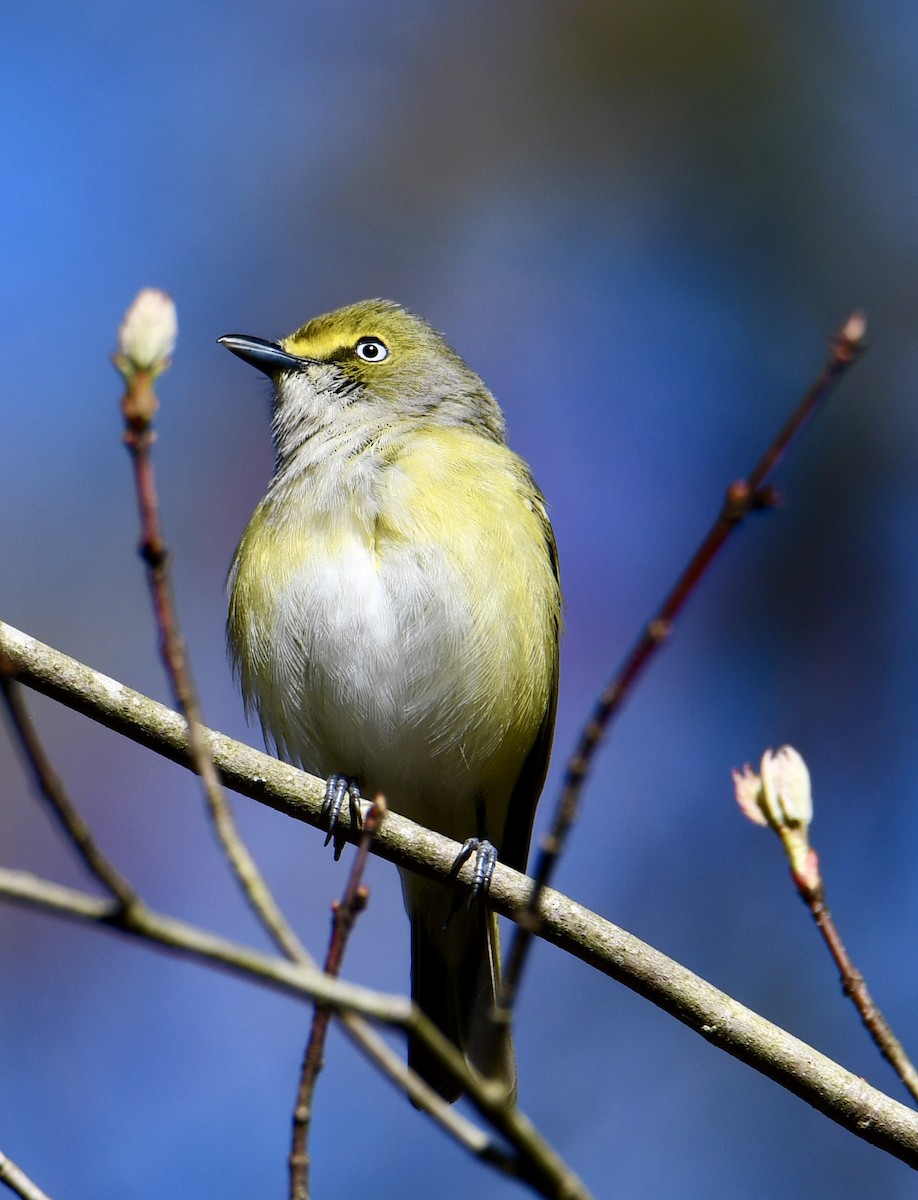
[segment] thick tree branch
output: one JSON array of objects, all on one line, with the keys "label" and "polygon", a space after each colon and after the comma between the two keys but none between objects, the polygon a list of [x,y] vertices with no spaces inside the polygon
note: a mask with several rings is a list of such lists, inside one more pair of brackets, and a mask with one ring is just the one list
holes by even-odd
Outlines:
[{"label": "thick tree branch", "polygon": [[[787,1088],[845,1128],[914,1167],[918,1167],[918,1115],[644,943],[557,892],[547,888],[540,903],[541,936],[646,997],[716,1045]],[[182,764],[189,764],[184,721],[168,709],[0,622],[0,650],[16,663],[21,681]],[[325,783],[220,734],[206,731],[216,762],[227,785],[296,819],[320,827]],[[372,852],[403,866],[448,882],[458,845],[391,812],[377,833]],[[524,912],[532,884],[526,877],[498,864],[489,900],[504,915],[513,918]],[[459,881],[469,884],[470,867],[460,872]],[[284,970],[299,973],[304,968],[283,964]],[[325,986],[345,986],[327,980]]]},{"label": "thick tree branch", "polygon": [[17,1165],[0,1150],[0,1182],[23,1200],[50,1200],[47,1194],[34,1183]]}]

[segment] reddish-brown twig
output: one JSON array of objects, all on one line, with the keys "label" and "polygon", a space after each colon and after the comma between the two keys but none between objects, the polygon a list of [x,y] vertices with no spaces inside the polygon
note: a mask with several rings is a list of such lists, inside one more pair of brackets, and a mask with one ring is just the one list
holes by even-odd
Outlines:
[{"label": "reddish-brown twig", "polygon": [[748,764],[732,773],[737,804],[744,815],[754,824],[771,829],[779,838],[790,865],[791,876],[803,901],[807,906],[838,968],[844,992],[853,1002],[874,1042],[899,1076],[914,1098],[918,1101],[918,1073],[870,995],[863,977],[851,960],[825,901],[825,887],[817,854],[809,841],[814,808],[810,775],[804,759],[794,747],[785,744],[776,751],[765,749],[758,772]]},{"label": "reddish-brown twig", "polygon": [[890,1064],[914,1099],[918,1101],[918,1072],[872,997],[862,974],[853,964],[825,900],[825,888],[816,852],[810,848],[804,869],[800,870],[791,867],[791,875],[801,898],[808,908],[838,969],[844,994],[851,999],[876,1046]]},{"label": "reddish-brown twig", "polygon": [[260,871],[238,833],[230,805],[223,790],[203,730],[200,709],[174,604],[169,569],[169,554],[162,534],[152,457],[156,436],[153,425],[157,404],[154,388],[155,370],[122,370],[127,387],[121,404],[125,422],[124,441],[131,455],[142,528],[140,552],[145,564],[160,641],[160,652],[177,705],[187,721],[190,753],[202,782],[216,834],[250,904],[278,947],[293,960],[309,961],[309,956],[277,905]]},{"label": "reddish-brown twig", "polygon": [[[324,1048],[333,1011],[326,1006],[316,1005],[302,1064],[301,1074],[293,1121],[292,1145],[289,1160],[290,1200],[309,1200],[309,1167],[308,1138],[313,1108],[313,1098],[318,1077],[324,1064]],[[332,931],[323,969],[327,975],[335,977],[339,975],[349,937],[358,916],[366,906],[369,893],[362,880],[368,859],[372,840],[385,813],[385,801],[380,795],[364,817],[362,833],[343,897],[332,904]]]},{"label": "reddish-brown twig", "polygon": [[853,313],[831,340],[829,358],[805,395],[747,478],[729,486],[722,509],[704,540],[598,700],[567,764],[562,789],[550,831],[541,840],[533,877],[535,881],[528,907],[516,930],[505,973],[502,1008],[512,1008],[532,937],[538,926],[539,894],[549,883],[576,816],[584,783],[609,725],[621,709],[636,682],[671,633],[675,621],[732,532],[754,510],[772,506],[776,498],[768,482],[794,440],[817,413],[843,374],[863,350],[866,324],[863,314]]}]

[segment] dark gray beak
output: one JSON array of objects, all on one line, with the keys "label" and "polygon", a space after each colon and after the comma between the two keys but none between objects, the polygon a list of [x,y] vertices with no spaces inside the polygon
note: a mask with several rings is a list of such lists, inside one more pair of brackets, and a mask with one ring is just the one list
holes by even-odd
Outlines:
[{"label": "dark gray beak", "polygon": [[303,369],[304,360],[287,352],[278,343],[247,335],[226,335],[217,339],[218,343],[224,346],[241,359],[269,376],[273,376],[282,371],[294,371]]}]

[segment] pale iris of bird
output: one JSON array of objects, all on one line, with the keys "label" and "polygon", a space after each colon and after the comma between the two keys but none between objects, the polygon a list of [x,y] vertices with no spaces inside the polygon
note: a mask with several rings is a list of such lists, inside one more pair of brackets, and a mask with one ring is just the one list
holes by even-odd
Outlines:
[{"label": "pale iris of bird", "polygon": [[[544,501],[525,463],[506,446],[503,414],[483,382],[427,323],[393,303],[373,299],[316,318],[277,344],[235,334],[219,340],[233,352],[268,375],[274,383],[275,473],[239,544],[230,573],[229,641],[246,700],[280,754],[343,789],[353,783],[368,797],[382,791],[391,809],[459,841],[487,838],[505,864],[524,870],[533,817],[547,767],[557,698],[560,600],[555,544]],[[402,886],[412,930],[412,996],[476,1068],[515,1095],[516,1071],[509,1031],[489,1019],[501,981],[497,919],[479,903],[457,911],[445,886],[403,871]],[[409,1062],[447,1099],[459,1091],[417,1042],[409,1047]]]}]

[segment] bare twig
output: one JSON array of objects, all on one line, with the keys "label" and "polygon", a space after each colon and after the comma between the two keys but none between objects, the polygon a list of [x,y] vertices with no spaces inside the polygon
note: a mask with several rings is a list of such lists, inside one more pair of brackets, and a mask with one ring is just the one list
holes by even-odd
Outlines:
[{"label": "bare twig", "polygon": [[844,993],[852,1000],[864,1025],[881,1053],[888,1061],[914,1099],[918,1100],[918,1072],[870,994],[863,976],[851,960],[825,900],[825,889],[816,852],[811,850],[808,870],[802,873],[792,869],[791,874],[800,895],[810,912],[839,971]]},{"label": "bare twig", "polygon": [[[717,1046],[779,1083],[854,1135],[918,1169],[918,1113],[887,1096],[808,1045],[748,1009],[663,954],[550,888],[542,895],[541,936],[642,995]],[[408,1001],[333,980],[317,970],[257,952],[136,905],[129,928],[115,921],[116,909],[111,902],[35,878],[28,873],[0,868],[0,897],[53,914],[118,930],[168,947],[184,956],[200,959],[289,994],[304,996],[426,1035],[424,1017],[413,1016]],[[411,838],[412,823],[391,813],[377,835],[373,852],[387,851],[387,857],[420,867],[419,842]],[[532,880],[498,864],[489,897],[504,916],[523,912]],[[433,858],[424,857],[424,868],[429,871],[435,858],[438,878],[448,879],[458,844],[430,833],[422,841],[438,848]],[[394,839],[412,847],[412,856],[394,853]],[[463,1083],[473,1101],[479,1092],[464,1075]],[[444,1061],[457,1052],[446,1042]]]},{"label": "bare twig", "polygon": [[130,907],[137,899],[134,889],[101,851],[84,819],[70,799],[59,776],[55,772],[33,725],[19,687],[15,680],[16,667],[6,655],[0,653],[0,687],[10,720],[25,760],[33,775],[36,785],[88,868],[112,894],[124,908]]},{"label": "bare twig", "polygon": [[817,854],[811,845],[810,832],[814,811],[810,773],[800,753],[790,745],[784,745],[775,752],[769,749],[763,753],[758,773],[747,763],[741,771],[732,771],[736,800],[743,814],[756,825],[767,827],[777,834],[790,864],[792,878],[802,899],[809,909],[826,943],[840,973],[844,993],[852,1000],[873,1040],[914,1098],[918,1100],[918,1072],[870,995],[863,977],[851,960],[825,901],[825,887]]},{"label": "bare twig", "polygon": [[673,630],[673,624],[731,534],[752,511],[773,506],[776,497],[768,482],[792,443],[814,417],[844,373],[863,351],[866,324],[864,316],[853,313],[831,340],[828,361],[748,477],[730,485],[720,512],[699,548],[602,693],[567,764],[561,792],[550,831],[541,839],[533,876],[535,884],[525,917],[518,925],[508,957],[503,984],[502,1008],[512,1008],[536,925],[540,891],[549,883],[576,818],[582,790],[595,756],[609,726],[623,706],[635,684]]},{"label": "bare twig", "polygon": [[[291,1200],[309,1200],[309,1169],[308,1140],[316,1083],[324,1062],[324,1049],[333,1012],[326,1006],[316,1005],[304,1055],[293,1121],[292,1142],[289,1163]],[[380,796],[363,818],[363,830],[342,900],[332,905],[332,932],[323,970],[330,976],[338,977],[349,937],[359,914],[365,907],[369,891],[362,882],[372,840],[385,809],[384,802]]]},{"label": "bare twig", "polygon": [[189,958],[225,968],[232,974],[261,983],[288,995],[327,1004],[341,1011],[358,1013],[372,1020],[386,1023],[400,1028],[411,1021],[411,1005],[407,998],[328,978],[317,966],[292,962],[285,957],[268,954],[233,941],[157,911],[139,900],[128,910],[124,910],[115,902],[39,878],[25,871],[0,868],[0,895],[27,906],[109,929],[143,941],[151,942]]},{"label": "bare twig", "polygon": [[[508,1154],[492,1141],[466,1135],[460,1139],[478,1158],[531,1185],[549,1200],[590,1200],[588,1191],[519,1110],[508,1110],[503,1094],[478,1076],[468,1073],[463,1056],[409,1000],[337,980],[314,967],[263,954],[150,909],[139,900],[129,911],[93,896],[34,877],[28,873],[0,868],[0,896],[61,916],[89,922],[164,946],[182,955],[225,968],[236,974],[298,997],[387,1024],[424,1041],[462,1081],[470,1099],[509,1143],[514,1153]],[[461,1128],[460,1121],[442,1121],[445,1129]]]},{"label": "bare twig", "polygon": [[[186,722],[174,711],[0,622],[0,653],[7,653],[25,684],[87,715],[167,758],[192,769],[188,748]],[[222,775],[232,788],[324,830],[322,811],[325,785],[268,755],[210,731],[205,731]],[[336,1017],[349,1037],[388,1079],[471,1153],[509,1173],[514,1173],[513,1160],[484,1132],[459,1115],[397,1057],[358,1014],[336,1009]]]},{"label": "bare twig", "polygon": [[436,1053],[440,1063],[461,1086],[467,1099],[478,1111],[517,1151],[513,1174],[542,1195],[572,1200],[589,1200],[590,1195],[582,1182],[541,1136],[515,1104],[508,1102],[505,1088],[498,1082],[490,1081],[469,1068],[461,1051],[419,1010],[415,1008],[412,1034],[422,1038],[428,1047]]},{"label": "bare twig", "polygon": [[[659,952],[550,888],[542,895],[539,913],[540,936],[641,994],[716,1045],[771,1078],[856,1135],[918,1168],[918,1116],[805,1044],[755,1014]],[[0,621],[0,650],[16,663],[20,681],[179,763],[189,766],[186,725],[178,714]],[[215,759],[227,786],[325,833],[322,811],[325,783],[214,731],[206,731]],[[458,844],[391,812],[377,834],[371,852],[424,875],[464,888],[469,886],[472,868],[468,865],[455,877],[453,870]],[[526,909],[533,881],[498,863],[487,900],[500,914],[517,920]],[[19,873],[0,872],[0,893],[56,911],[69,911],[66,904],[47,904],[25,885]],[[93,900],[89,913],[79,905],[72,915],[95,921],[107,920],[106,903]],[[281,964],[291,971],[304,969],[293,964]]]},{"label": "bare twig", "polygon": [[[140,294],[121,327],[121,350],[114,360],[127,385],[121,404],[125,423],[124,441],[131,457],[141,521],[140,554],[145,564],[160,641],[159,648],[177,706],[187,720],[189,745],[196,773],[200,776],[217,838],[252,908],[279,948],[295,961],[308,961],[308,954],[281,911],[259,869],[240,836],[228,800],[223,791],[202,730],[200,707],[174,602],[169,569],[170,556],[163,537],[152,457],[156,436],[153,423],[158,404],[154,386],[156,377],[168,364],[172,343],[157,356],[147,354],[138,362],[129,342],[133,327],[124,335],[132,316],[152,294],[148,291]],[[157,295],[172,305],[160,292],[152,295],[155,307]],[[148,350],[148,339],[142,342],[143,351]],[[174,344],[174,307],[171,314]]]},{"label": "bare twig", "polygon": [[[137,899],[127,912],[121,906],[17,872],[0,870],[0,895],[63,915],[94,922],[230,969],[295,994],[306,995],[334,1010],[346,1033],[380,1070],[468,1151],[509,1176],[534,1180],[541,1194],[549,1197],[588,1196],[584,1190],[568,1193],[571,1171],[530,1127],[521,1113],[516,1127],[504,1133],[512,1148],[512,1153],[449,1107],[384,1044],[363,1018],[387,1022],[426,1040],[434,1054],[456,1055],[452,1047],[428,1021],[424,1026],[405,1000],[342,984],[330,992],[328,976],[311,965],[270,958],[154,912]],[[61,700],[70,695],[79,711],[109,720],[113,727],[190,768],[186,722],[173,711],[54,651],[0,622],[0,655],[5,654],[33,688],[42,676],[49,692]],[[203,731],[217,751],[218,766],[231,783],[244,784],[269,797],[279,784],[286,795],[276,806],[301,820],[308,815],[323,829],[324,783],[282,764],[278,760],[208,731]],[[476,1081],[470,1079],[463,1060],[450,1060],[471,1096],[476,1093]],[[241,773],[242,760],[231,761],[237,751],[247,760]]]},{"label": "bare twig", "polygon": [[6,1185],[9,1189],[23,1200],[50,1200],[47,1194],[33,1182],[18,1165],[0,1151],[0,1182]]},{"label": "bare twig", "polygon": [[404,1057],[395,1051],[361,1018],[352,1013],[338,1013],[340,1028],[396,1087],[408,1095],[415,1107],[422,1110],[443,1127],[444,1131],[470,1154],[510,1175],[516,1175],[516,1158],[496,1143],[490,1134],[466,1118],[452,1105],[446,1102],[413,1071],[408,1067]]}]

